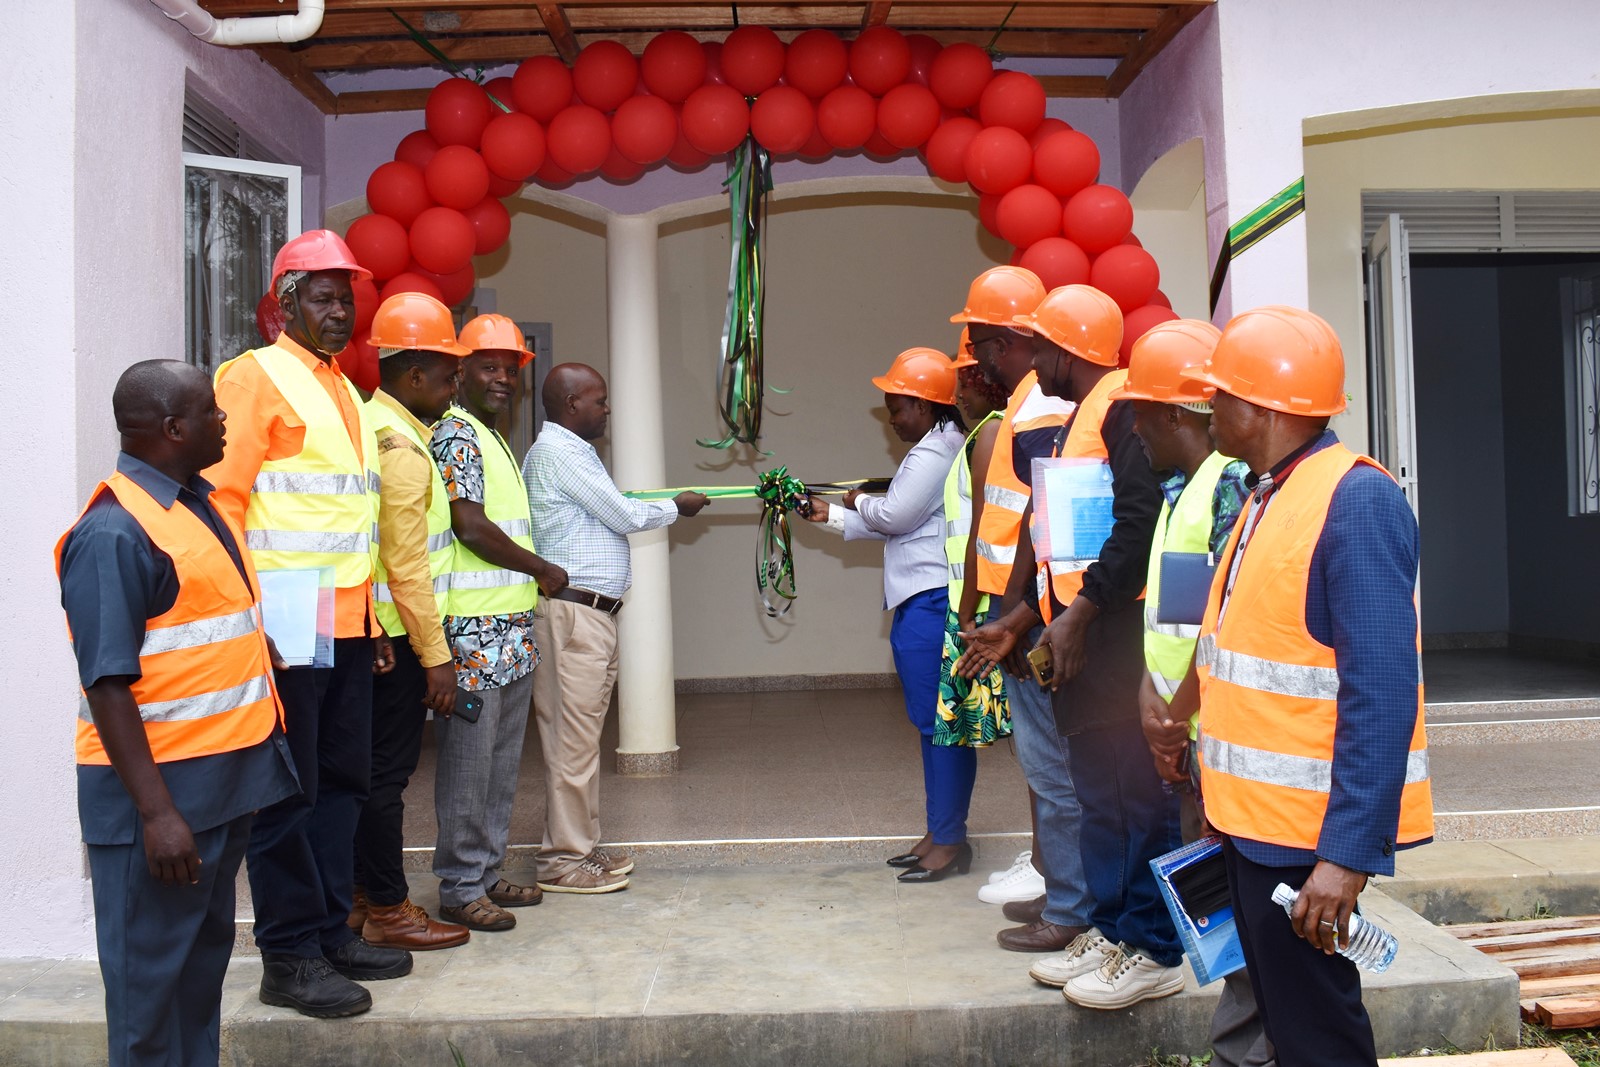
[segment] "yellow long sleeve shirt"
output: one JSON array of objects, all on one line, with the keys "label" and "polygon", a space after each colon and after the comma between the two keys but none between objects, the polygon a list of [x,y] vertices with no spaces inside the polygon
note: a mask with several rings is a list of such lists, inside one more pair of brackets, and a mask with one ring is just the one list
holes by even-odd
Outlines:
[{"label": "yellow long sleeve shirt", "polygon": [[[378,517],[380,556],[394,603],[421,666],[430,667],[451,662],[453,658],[442,629],[429,568],[427,514],[431,502],[433,458],[403,433],[392,429],[377,433],[379,467],[382,481]],[[423,440],[429,439],[433,430],[380,388],[371,399],[388,407],[409,423]]]}]

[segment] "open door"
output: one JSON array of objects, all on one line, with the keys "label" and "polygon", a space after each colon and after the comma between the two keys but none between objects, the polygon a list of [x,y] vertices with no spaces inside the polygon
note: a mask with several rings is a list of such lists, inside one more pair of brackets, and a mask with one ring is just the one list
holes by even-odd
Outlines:
[{"label": "open door", "polygon": [[1387,467],[1403,490],[1415,513],[1418,509],[1414,385],[1408,242],[1400,215],[1389,214],[1367,245],[1367,315],[1370,397],[1370,437],[1375,457]]}]

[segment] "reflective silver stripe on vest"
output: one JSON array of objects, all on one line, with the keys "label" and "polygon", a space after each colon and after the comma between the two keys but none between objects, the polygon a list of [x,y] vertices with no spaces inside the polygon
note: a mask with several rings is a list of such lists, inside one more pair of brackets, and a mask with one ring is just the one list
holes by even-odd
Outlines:
[{"label": "reflective silver stripe on vest", "polygon": [[[230,712],[267,698],[271,691],[268,678],[265,673],[237,686],[222,691],[165,701],[139,704],[140,715],[143,722],[170,722],[195,720]],[[79,718],[86,722],[93,722],[86,695],[80,699]]]},{"label": "reflective silver stripe on vest", "polygon": [[366,475],[367,491],[372,494],[376,495],[381,493],[381,476],[379,472],[371,470],[367,470]]},{"label": "reflective silver stripe on vest", "polygon": [[535,580],[530,576],[522,573],[503,569],[478,571],[458,571],[448,575],[448,587],[453,590],[487,589],[509,587],[531,583]]},{"label": "reflective silver stripe on vest", "polygon": [[964,562],[957,563],[948,563],[950,576],[952,580],[960,581],[964,579]]},{"label": "reflective silver stripe on vest", "polygon": [[1004,487],[986,483],[984,491],[985,504],[998,506],[1019,514],[1024,511],[1029,502],[1029,494],[1019,492]]},{"label": "reflective silver stripe on vest", "polygon": [[1150,669],[1148,673],[1157,692],[1170,703],[1181,685],[1182,679],[1171,679]]},{"label": "reflective silver stripe on vest", "polygon": [[[1332,761],[1280,753],[1231,743],[1203,734],[1199,742],[1205,769],[1260,783],[1326,794],[1331,791]],[[1405,784],[1416,784],[1429,778],[1428,750],[1424,749],[1407,753]]]},{"label": "reflective silver stripe on vest", "polygon": [[198,620],[192,622],[147,630],[140,652],[141,657],[227,641],[254,633],[256,629],[256,615],[253,607],[230,615]]},{"label": "reflective silver stripe on vest", "polygon": [[979,538],[975,545],[975,552],[977,556],[997,565],[1008,566],[1013,565],[1015,558],[1016,546],[999,546],[993,545]]},{"label": "reflective silver stripe on vest", "polygon": [[948,538],[959,536],[968,532],[970,525],[970,521],[964,524],[956,520],[947,519],[945,526],[945,537]]},{"label": "reflective silver stripe on vest", "polygon": [[[280,471],[260,471],[252,484],[252,493],[294,493],[324,495],[362,495],[368,491],[368,479],[361,475],[324,473],[303,473]],[[375,474],[371,481],[377,481]]]},{"label": "reflective silver stripe on vest", "polygon": [[1196,653],[1196,664],[1209,667],[1213,678],[1245,688],[1279,695],[1309,699],[1336,700],[1339,692],[1338,669],[1290,664],[1248,655],[1217,647],[1214,634],[1200,638]]},{"label": "reflective silver stripe on vest", "polygon": [[523,519],[513,519],[496,522],[497,526],[510,537],[531,537],[531,524],[529,520]]},{"label": "reflective silver stripe on vest", "polygon": [[448,529],[438,534],[429,536],[427,543],[427,551],[431,553],[452,546],[455,541],[453,530]]},{"label": "reflective silver stripe on vest", "polygon": [[254,551],[277,551],[288,552],[366,555],[369,551],[372,538],[366,533],[330,533],[311,531],[250,529],[246,533],[246,545]]},{"label": "reflective silver stripe on vest", "polygon": [[1159,623],[1156,621],[1157,615],[1154,607],[1147,606],[1145,613],[1145,626],[1148,633],[1156,634],[1169,637],[1192,640],[1198,638],[1200,631],[1200,624]]},{"label": "reflective silver stripe on vest", "polygon": [[[374,582],[374,600],[381,603],[394,603],[393,596],[388,582]],[[432,589],[435,594],[442,594],[450,588],[450,575],[442,574],[432,580]]]}]

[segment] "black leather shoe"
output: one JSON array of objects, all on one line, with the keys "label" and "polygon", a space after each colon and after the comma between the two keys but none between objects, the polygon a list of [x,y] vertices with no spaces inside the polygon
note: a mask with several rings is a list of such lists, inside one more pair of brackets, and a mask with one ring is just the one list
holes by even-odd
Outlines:
[{"label": "black leather shoe", "polygon": [[913,852],[909,852],[891,857],[886,860],[886,865],[896,868],[913,868],[920,865],[921,857]]},{"label": "black leather shoe", "polygon": [[940,881],[951,873],[965,874],[969,872],[973,858],[973,851],[970,843],[962,842],[953,858],[941,867],[934,869],[927,868],[920,865],[897,876],[897,881],[909,883],[924,883]]},{"label": "black leather shoe", "polygon": [[360,981],[391,979],[409,974],[414,966],[410,951],[390,947],[373,945],[358,937],[327,954],[327,960],[338,973],[349,979]]},{"label": "black leather shoe", "polygon": [[264,969],[258,996],[261,1002],[268,1005],[289,1007],[306,1016],[317,1018],[332,1018],[356,1015],[370,1010],[372,1002],[368,992],[336,972],[326,959],[319,957],[305,958],[263,954]]}]

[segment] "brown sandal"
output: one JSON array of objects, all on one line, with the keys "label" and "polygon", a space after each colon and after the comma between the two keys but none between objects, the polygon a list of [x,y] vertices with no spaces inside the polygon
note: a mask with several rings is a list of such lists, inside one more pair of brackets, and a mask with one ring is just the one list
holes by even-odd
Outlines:
[{"label": "brown sandal", "polygon": [[489,900],[502,907],[521,907],[538,905],[542,902],[543,892],[538,886],[520,886],[500,878],[496,884],[488,889],[487,895]]},{"label": "brown sandal", "polygon": [[461,906],[441,905],[439,912],[441,920],[463,926],[475,931],[494,932],[512,929],[516,924],[516,917],[503,909],[485,896]]}]

